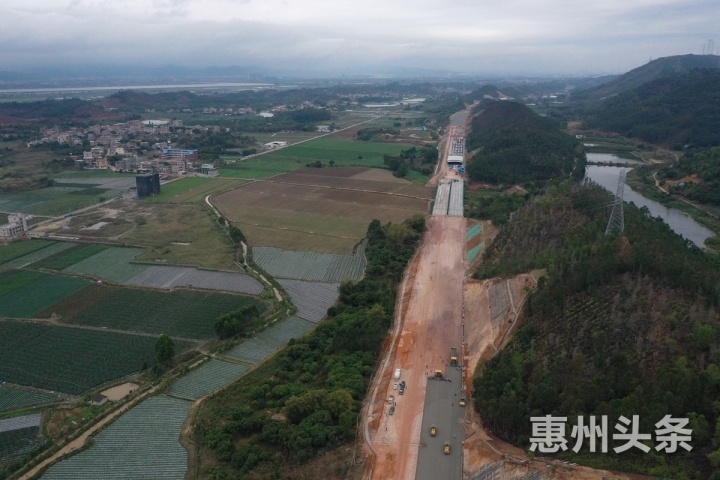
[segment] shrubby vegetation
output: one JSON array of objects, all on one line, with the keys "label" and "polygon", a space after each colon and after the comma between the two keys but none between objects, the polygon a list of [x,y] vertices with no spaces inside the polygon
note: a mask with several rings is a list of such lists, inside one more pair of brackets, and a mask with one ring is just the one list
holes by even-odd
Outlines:
[{"label": "shrubby vegetation", "polygon": [[584,175],[585,157],[581,144],[573,137],[563,132],[555,121],[540,117],[527,107],[518,103],[505,101],[489,101],[481,104],[471,123],[471,130],[466,139],[468,151],[475,151],[474,155],[468,160],[467,171],[472,180],[494,183],[521,183],[547,180],[560,176],[572,176],[579,179]]},{"label": "shrubby vegetation", "polygon": [[257,322],[260,316],[260,311],[256,305],[248,305],[224,314],[217,318],[214,324],[214,328],[216,333],[220,339],[225,339],[236,336],[248,336],[254,329],[258,327]]},{"label": "shrubby vegetation", "polygon": [[409,169],[417,171],[425,175],[431,175],[434,169],[434,165],[438,162],[439,152],[435,146],[425,146],[420,148],[414,147],[406,150],[402,150],[398,156],[386,155],[383,156],[383,162],[393,173],[397,177],[401,178],[406,176]]},{"label": "shrubby vegetation", "polygon": [[533,200],[517,212],[486,255],[486,263],[477,274],[481,277],[545,267],[549,275],[540,279],[537,290],[526,300],[523,324],[507,348],[478,369],[476,405],[486,425],[499,436],[527,447],[531,429],[529,417],[549,414],[568,417],[575,424],[578,415],[608,415],[611,433],[620,415],[640,415],[642,432],[655,433],[655,423],[667,414],[689,418],[693,434],[693,451],[671,454],[632,452],[617,454],[566,453],[567,458],[600,467],[639,472],[673,478],[708,478],[711,468],[707,455],[720,456],[720,430],[718,400],[720,396],[720,319],[716,310],[720,300],[720,271],[717,258],[709,256],[672,232],[664,222],[648,217],[645,212],[628,206],[625,211],[625,231],[622,237],[603,235],[608,215],[609,194],[598,187],[573,188],[561,184],[552,194]]},{"label": "shrubby vegetation", "polygon": [[[254,478],[292,478],[289,470],[353,439],[356,433],[356,423],[360,407],[376,364],[382,341],[391,323],[397,286],[407,262],[413,253],[424,227],[424,217],[416,216],[401,224],[382,225],[375,219],[368,228],[369,243],[366,252],[368,264],[365,278],[358,282],[348,282],[341,285],[339,302],[328,310],[329,318],[321,322],[314,331],[302,338],[293,341],[272,360],[204,403],[199,413],[195,433],[203,457],[212,466],[202,467],[200,478],[225,479]],[[345,474],[345,466],[340,464],[338,472],[326,472],[324,479]]]},{"label": "shrubby vegetation", "polygon": [[658,177],[668,180],[678,180],[688,175],[696,174],[701,183],[685,182],[681,184],[677,183],[669,187],[670,193],[678,193],[692,200],[702,203],[720,205],[720,147],[716,147],[691,149],[677,162],[671,167],[661,167]]},{"label": "shrubby vegetation", "polygon": [[401,133],[398,129],[386,127],[369,127],[361,129],[357,132],[356,136],[357,140],[362,141],[378,141],[382,140],[382,137],[387,135],[392,136],[398,135]]},{"label": "shrubby vegetation", "polygon": [[468,194],[465,203],[465,213],[468,217],[488,220],[492,221],[495,226],[501,226],[507,223],[512,213],[518,209],[531,197],[532,193],[527,193],[523,195],[515,194],[505,194],[493,194],[481,196],[477,196]]}]

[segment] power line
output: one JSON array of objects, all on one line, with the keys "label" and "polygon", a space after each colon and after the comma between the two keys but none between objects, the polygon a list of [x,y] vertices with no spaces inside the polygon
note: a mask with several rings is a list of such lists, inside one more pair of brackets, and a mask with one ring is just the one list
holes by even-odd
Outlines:
[{"label": "power line", "polygon": [[623,232],[624,228],[624,212],[623,208],[624,204],[623,198],[625,181],[626,170],[622,170],[618,179],[618,184],[614,201],[613,207],[609,221],[606,228],[605,235],[609,235],[615,233],[619,234]]}]

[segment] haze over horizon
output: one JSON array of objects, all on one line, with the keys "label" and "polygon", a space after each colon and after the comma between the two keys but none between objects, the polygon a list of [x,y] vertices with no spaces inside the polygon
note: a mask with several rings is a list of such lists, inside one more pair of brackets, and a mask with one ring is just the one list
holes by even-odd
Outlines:
[{"label": "haze over horizon", "polygon": [[[0,7],[0,71],[21,71],[42,68],[76,68],[89,65],[148,66],[175,65],[191,68],[245,66],[261,71],[296,71],[330,74],[386,73],[407,69],[475,74],[516,75],[587,75],[623,73],[654,58],[692,53],[700,54],[717,32],[720,4],[715,0],[609,0],[581,5],[567,0],[552,0],[541,5],[529,0],[514,0],[484,5],[472,0],[456,0],[451,3],[423,0],[386,2],[367,0],[360,2],[317,0],[303,2],[288,0],[128,0],[120,3],[108,0],[5,0]],[[716,47],[706,53],[718,53]]]}]

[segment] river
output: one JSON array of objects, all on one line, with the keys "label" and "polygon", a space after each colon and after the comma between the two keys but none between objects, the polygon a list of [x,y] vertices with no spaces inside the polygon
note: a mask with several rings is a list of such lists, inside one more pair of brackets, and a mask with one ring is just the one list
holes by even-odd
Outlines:
[{"label": "river", "polygon": [[[675,232],[688,239],[701,248],[705,248],[704,243],[706,239],[714,235],[710,230],[698,223],[685,213],[679,210],[667,207],[655,201],[648,199],[634,191],[626,184],[624,188],[624,199],[627,203],[632,202],[638,207],[647,207],[653,217],[661,217],[670,227]],[[593,181],[614,193],[617,189],[618,179],[621,171],[628,171],[632,168],[622,167],[587,165],[585,178]],[[629,161],[611,154],[587,153],[588,161],[593,162],[606,162],[627,163]]]}]

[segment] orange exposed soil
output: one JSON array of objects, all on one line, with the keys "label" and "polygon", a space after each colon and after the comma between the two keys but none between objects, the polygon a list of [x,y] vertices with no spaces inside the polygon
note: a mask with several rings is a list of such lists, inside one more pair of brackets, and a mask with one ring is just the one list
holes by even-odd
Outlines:
[{"label": "orange exposed soil", "polygon": [[[373,479],[412,479],[415,475],[427,377],[434,369],[443,367],[448,360],[451,347],[459,347],[461,342],[461,315],[463,286],[465,270],[464,261],[465,220],[461,217],[435,216],[429,218],[423,244],[410,270],[416,269],[415,277],[407,280],[406,303],[399,308],[398,314],[401,327],[396,338],[395,348],[378,376],[378,391],[371,406],[371,414],[366,420],[368,424],[369,444],[375,454],[375,462],[371,474]],[[393,388],[395,368],[401,368],[401,379],[407,382],[406,393],[402,396]],[[387,401],[390,394],[395,396],[396,410],[393,416],[388,415],[389,405]]]}]

